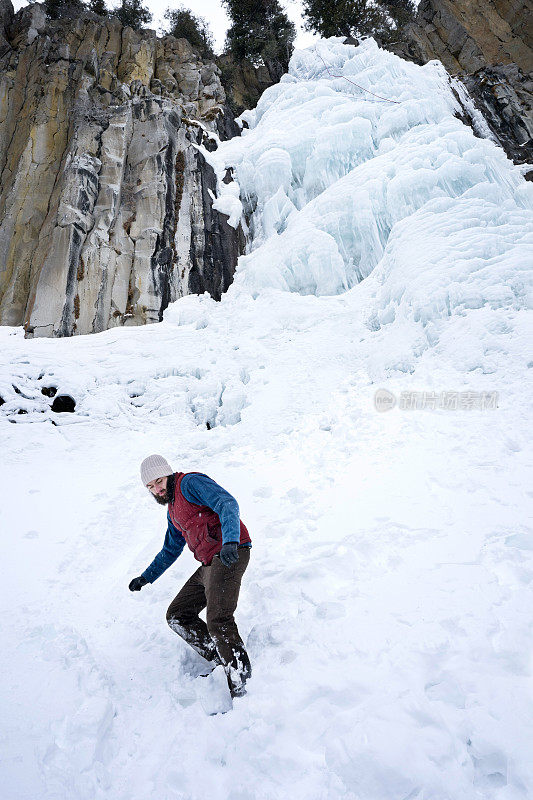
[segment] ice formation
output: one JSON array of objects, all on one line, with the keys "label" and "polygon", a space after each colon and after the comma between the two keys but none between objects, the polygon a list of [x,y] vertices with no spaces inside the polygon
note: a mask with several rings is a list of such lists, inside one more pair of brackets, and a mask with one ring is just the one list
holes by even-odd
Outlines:
[{"label": "ice formation", "polygon": [[[248,125],[240,137],[223,144],[211,158],[221,176],[232,167],[252,233],[249,255],[241,259],[237,283],[254,291],[266,285],[304,294],[328,295],[346,291],[368,276],[379,265],[384,278],[390,275],[397,285],[390,302],[401,302],[403,283],[404,265],[411,264],[408,283],[417,277],[422,297],[431,291],[431,308],[413,310],[426,317],[439,316],[465,304],[523,304],[524,297],[518,284],[503,290],[509,263],[517,259],[524,267],[531,248],[531,187],[523,183],[523,168],[513,167],[501,149],[489,139],[480,139],[453,114],[460,109],[452,91],[451,80],[439,61],[419,67],[380,49],[371,38],[356,48],[331,41],[296,53],[280,83],[265,92],[255,110],[245,112],[240,120]],[[224,211],[224,198],[235,200],[235,185],[219,182],[219,209]],[[433,238],[439,244],[428,263],[422,263]],[[482,281],[471,297],[469,291],[473,273]],[[434,286],[428,272],[439,272],[442,285]],[[458,293],[447,291],[459,281]],[[456,234],[441,247],[448,233]],[[390,310],[383,308],[384,318],[390,318]]]}]

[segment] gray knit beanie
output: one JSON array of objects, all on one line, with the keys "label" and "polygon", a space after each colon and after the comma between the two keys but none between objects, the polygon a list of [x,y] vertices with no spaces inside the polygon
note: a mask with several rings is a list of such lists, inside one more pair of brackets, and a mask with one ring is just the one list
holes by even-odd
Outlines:
[{"label": "gray knit beanie", "polygon": [[153,481],[165,476],[169,476],[173,474],[173,471],[169,464],[163,456],[155,454],[144,459],[141,465],[141,479],[144,486]]}]

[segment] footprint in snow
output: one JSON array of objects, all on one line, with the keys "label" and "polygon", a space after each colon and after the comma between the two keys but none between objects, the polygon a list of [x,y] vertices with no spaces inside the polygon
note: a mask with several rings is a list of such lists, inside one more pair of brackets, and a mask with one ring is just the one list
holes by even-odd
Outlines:
[{"label": "footprint in snow", "polygon": [[263,487],[260,487],[255,490],[254,489],[253,495],[256,497],[264,498],[268,498],[272,496],[272,488],[267,486]]},{"label": "footprint in snow", "polygon": [[286,492],[285,496],[293,503],[303,503],[309,495],[308,493],[296,487]]},{"label": "footprint in snow", "polygon": [[328,602],[323,602],[318,605],[316,609],[316,616],[322,619],[329,620],[338,619],[346,615],[346,610],[343,604],[333,601]]}]

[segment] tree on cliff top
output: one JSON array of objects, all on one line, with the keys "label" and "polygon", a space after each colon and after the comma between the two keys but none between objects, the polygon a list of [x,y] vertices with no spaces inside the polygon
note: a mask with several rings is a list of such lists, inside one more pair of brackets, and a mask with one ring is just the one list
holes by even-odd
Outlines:
[{"label": "tree on cliff top", "polygon": [[183,6],[173,9],[167,8],[163,17],[170,22],[169,34],[177,38],[184,38],[194,47],[199,51],[201,56],[210,58],[214,58],[214,40],[206,20]]},{"label": "tree on cliff top", "polygon": [[369,0],[304,0],[303,11],[307,29],[312,30],[325,37],[336,36],[375,36],[387,42],[395,39],[403,26],[413,19],[416,13],[416,8],[412,0],[384,0],[373,2]]},{"label": "tree on cliff top", "polygon": [[230,52],[237,62],[247,59],[257,66],[262,62],[267,68],[271,78],[277,81],[287,69],[296,33],[295,27],[277,0],[222,0],[228,12],[231,24],[226,36],[226,50]]},{"label": "tree on cliff top", "polygon": [[120,6],[112,11],[111,14],[119,19],[123,26],[128,26],[136,30],[140,30],[151,22],[153,16],[147,8],[142,6],[141,0],[122,0]]},{"label": "tree on cliff top", "polygon": [[45,12],[50,19],[59,19],[65,17],[72,17],[77,15],[86,10],[86,6],[82,0],[44,0]]},{"label": "tree on cliff top", "polygon": [[414,20],[417,13],[417,8],[413,0],[385,0],[384,3],[386,9],[394,21],[397,32],[400,32],[405,25]]},{"label": "tree on cliff top", "polygon": [[100,16],[109,16],[110,13],[106,6],[104,0],[90,0],[88,7],[90,11]]}]

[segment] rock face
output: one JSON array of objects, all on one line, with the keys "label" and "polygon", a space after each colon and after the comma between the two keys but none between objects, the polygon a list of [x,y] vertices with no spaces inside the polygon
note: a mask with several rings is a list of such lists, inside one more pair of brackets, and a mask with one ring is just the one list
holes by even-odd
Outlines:
[{"label": "rock face", "polygon": [[11,49],[10,45],[7,38],[7,29],[13,21],[14,12],[11,0],[0,0],[0,58]]},{"label": "rock face", "polygon": [[425,61],[437,57],[452,74],[460,72],[472,73],[488,65],[514,63],[522,70],[528,72],[533,68],[531,45],[532,5],[528,0],[486,0],[482,3],[477,0],[420,0],[416,23],[410,27],[410,37],[414,54],[418,53]]},{"label": "rock face", "polygon": [[215,175],[195,145],[215,147],[213,134],[235,132],[225,110],[225,98],[216,64],[202,62],[187,41],[169,36],[158,39],[154,31],[135,32],[114,18],[102,18],[88,12],[74,19],[50,21],[41,4],[32,4],[14,15],[10,0],[0,0],[0,324],[24,325],[29,336],[59,336],[95,332],[123,324],[142,324],[160,320],[167,304],[183,294],[208,291],[217,300],[228,287],[244,244],[242,232],[229,227],[224,216],[213,210],[209,191],[215,188]]},{"label": "rock face", "polygon": [[[475,103],[482,112],[489,127],[510,158],[517,164],[533,163],[533,75],[525,74],[514,64],[482,68],[472,75],[464,75],[462,79]],[[526,176],[529,180],[533,179],[533,171],[529,171]]]},{"label": "rock face", "polygon": [[278,61],[269,62],[268,67],[264,65],[255,66],[246,58],[237,63],[230,54],[223,54],[217,58],[217,63],[221,68],[229,104],[235,116],[239,115],[246,109],[254,108],[265,90],[280,81],[282,74],[286,71]]},{"label": "rock face", "polygon": [[421,0],[415,22],[405,27],[403,42],[390,48],[400,55],[421,64],[433,59],[439,59],[452,75],[458,76],[466,86],[492,132],[515,163],[533,163],[533,53],[531,44],[533,37],[533,3],[529,0],[486,0],[482,3],[477,0]]}]

